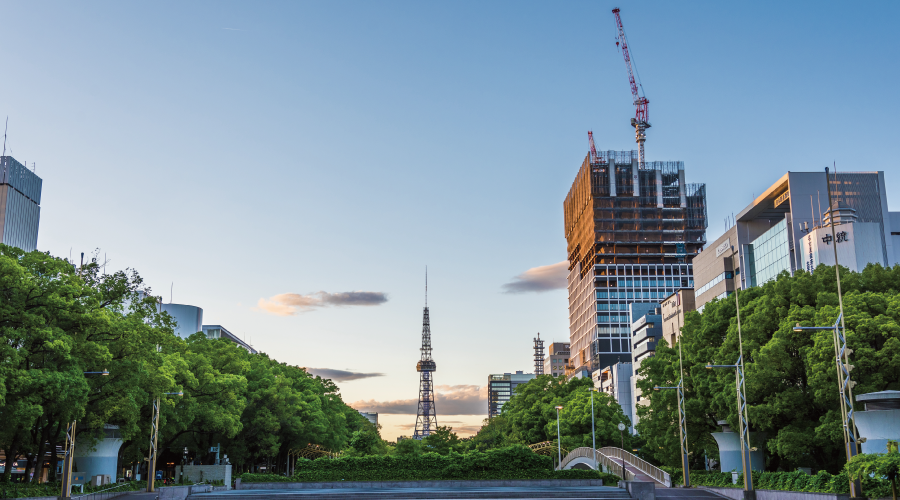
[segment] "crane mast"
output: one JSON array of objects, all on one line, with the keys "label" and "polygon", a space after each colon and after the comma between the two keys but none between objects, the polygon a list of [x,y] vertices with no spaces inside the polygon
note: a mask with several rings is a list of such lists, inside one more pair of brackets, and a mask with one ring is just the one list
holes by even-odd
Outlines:
[{"label": "crane mast", "polygon": [[639,163],[642,169],[645,162],[644,142],[646,141],[646,130],[651,126],[648,121],[648,105],[649,101],[646,97],[641,95],[641,90],[637,84],[635,78],[635,73],[632,61],[630,55],[620,15],[620,9],[615,7],[612,11],[614,15],[618,31],[618,37],[620,41],[616,42],[618,47],[620,42],[628,73],[630,86],[634,104],[636,108],[636,112],[635,117],[631,119],[631,125],[634,127],[636,135],[636,141],[639,147]]},{"label": "crane mast", "polygon": [[597,161],[597,153],[593,136],[592,131],[588,131],[589,144],[590,148],[590,159],[591,163]]}]

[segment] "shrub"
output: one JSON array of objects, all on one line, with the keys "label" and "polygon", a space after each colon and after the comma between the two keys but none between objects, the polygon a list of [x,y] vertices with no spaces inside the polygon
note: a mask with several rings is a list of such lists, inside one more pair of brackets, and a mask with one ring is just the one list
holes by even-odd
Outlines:
[{"label": "shrub", "polygon": [[245,474],[241,476],[242,482],[292,481],[305,482],[354,481],[462,480],[523,479],[602,479],[615,482],[619,478],[592,470],[574,469],[554,472],[551,457],[537,455],[525,446],[512,446],[483,452],[475,451],[465,454],[451,453],[447,455],[432,453],[383,456],[345,457],[328,460],[298,461],[296,472],[292,478],[267,474]]}]

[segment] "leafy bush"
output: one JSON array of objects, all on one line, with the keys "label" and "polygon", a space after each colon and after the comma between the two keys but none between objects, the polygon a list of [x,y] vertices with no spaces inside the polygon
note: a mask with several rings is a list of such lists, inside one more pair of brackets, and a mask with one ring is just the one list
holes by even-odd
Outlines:
[{"label": "leafy bush", "polygon": [[[849,477],[846,469],[835,476],[823,470],[814,475],[809,475],[801,471],[787,472],[767,472],[753,471],[754,488],[764,490],[772,490],[845,494],[849,493]],[[691,471],[691,484],[697,486],[743,488],[743,473],[739,474],[736,485],[732,483],[732,476],[730,472],[699,471]],[[871,498],[878,498],[890,496],[890,483],[884,479],[865,476],[862,480],[862,489],[865,496]],[[675,474],[672,474],[673,483],[677,482]],[[681,480],[681,473],[676,476]]]},{"label": "leafy bush", "polygon": [[474,451],[467,454],[451,453],[447,455],[432,453],[384,456],[344,457],[328,460],[298,461],[296,472],[292,478],[267,474],[245,474],[241,476],[242,482],[294,481],[303,482],[338,481],[385,481],[440,480],[581,479],[603,479],[617,482],[617,477],[591,470],[577,470],[554,471],[551,458],[533,453],[528,447],[518,445],[484,452]]}]

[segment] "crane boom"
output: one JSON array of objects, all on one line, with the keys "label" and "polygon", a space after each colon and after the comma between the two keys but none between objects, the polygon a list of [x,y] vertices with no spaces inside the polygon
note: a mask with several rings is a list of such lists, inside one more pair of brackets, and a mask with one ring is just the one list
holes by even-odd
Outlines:
[{"label": "crane boom", "polygon": [[631,121],[631,125],[635,128],[636,136],[636,141],[639,146],[639,162],[642,168],[645,162],[644,147],[644,143],[646,140],[646,129],[651,127],[648,121],[649,116],[648,111],[648,105],[649,101],[646,97],[641,95],[641,90],[637,84],[634,75],[635,73],[621,19],[619,7],[612,10],[614,15],[618,31],[618,37],[621,42],[621,46],[628,73],[630,86],[634,104],[636,108],[636,112],[635,116]]},{"label": "crane boom", "polygon": [[590,148],[591,162],[592,162],[596,161],[597,157],[597,153],[594,140],[593,137],[592,131],[588,131],[589,144]]}]

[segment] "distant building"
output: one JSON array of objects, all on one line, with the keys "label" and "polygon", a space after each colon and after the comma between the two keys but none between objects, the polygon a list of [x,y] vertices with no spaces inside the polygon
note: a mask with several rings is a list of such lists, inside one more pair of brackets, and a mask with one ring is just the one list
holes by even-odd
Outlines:
[{"label": "distant building", "polygon": [[632,304],[632,312],[633,322],[631,326],[632,334],[632,349],[633,357],[632,366],[634,375],[631,382],[633,403],[632,412],[632,423],[637,424],[637,405],[649,405],[649,399],[643,395],[641,390],[636,387],[637,382],[643,378],[639,373],[642,361],[654,355],[657,342],[662,337],[662,317],[658,304]]},{"label": "distant building", "polygon": [[202,331],[203,315],[203,309],[199,307],[190,305],[169,303],[160,303],[160,311],[168,313],[176,322],[175,334],[182,338],[186,338],[194,334]]},{"label": "distant building", "polygon": [[681,329],[684,324],[684,319],[685,313],[695,310],[694,290],[689,288],[678,290],[661,301],[662,329],[662,336],[667,342],[669,346],[673,346],[681,335]]},{"label": "distant building", "polygon": [[202,331],[208,338],[215,339],[224,339],[234,343],[245,349],[252,354],[256,354],[259,352],[243,340],[220,325],[202,325]]},{"label": "distant building", "polygon": [[376,412],[367,412],[359,411],[360,415],[364,417],[371,423],[377,427],[378,425],[378,413]]},{"label": "distant building", "polygon": [[549,345],[548,349],[548,353],[544,361],[544,374],[550,374],[554,377],[565,376],[566,365],[569,363],[569,357],[570,353],[569,349],[570,343],[566,343],[554,342]]},{"label": "distant building", "polygon": [[535,374],[527,374],[517,370],[515,374],[508,373],[500,374],[490,374],[488,380],[488,417],[492,418],[499,415],[504,404],[509,401],[516,387],[535,378]]},{"label": "distant building", "polygon": [[30,170],[10,156],[0,156],[0,242],[27,251],[32,251],[36,250],[40,216],[40,209],[42,186],[42,179]]},{"label": "distant building", "polygon": [[632,363],[622,363],[620,362],[607,367],[593,372],[592,376],[595,388],[612,396],[622,408],[623,412],[633,423],[633,406],[632,385],[633,367]]},{"label": "distant building", "polygon": [[[832,190],[832,201],[838,204],[837,210],[848,216],[855,215],[854,223],[877,224],[877,231],[859,226],[862,233],[853,238],[865,240],[863,251],[851,261],[849,255],[845,266],[875,263],[888,267],[900,262],[900,213],[888,211],[884,172],[847,172],[831,173],[828,180],[824,172],[788,172],[734,217],[734,224],[708,247],[693,259],[695,302],[699,311],[712,299],[728,297],[737,288],[744,289],[761,285],[785,271],[793,276],[798,269],[811,270],[809,256],[817,253],[816,248],[809,249],[813,238],[819,241],[827,236],[820,231],[828,210],[828,189]],[[816,233],[813,237],[804,239],[808,233]],[[826,262],[823,251],[819,262]]]}]

